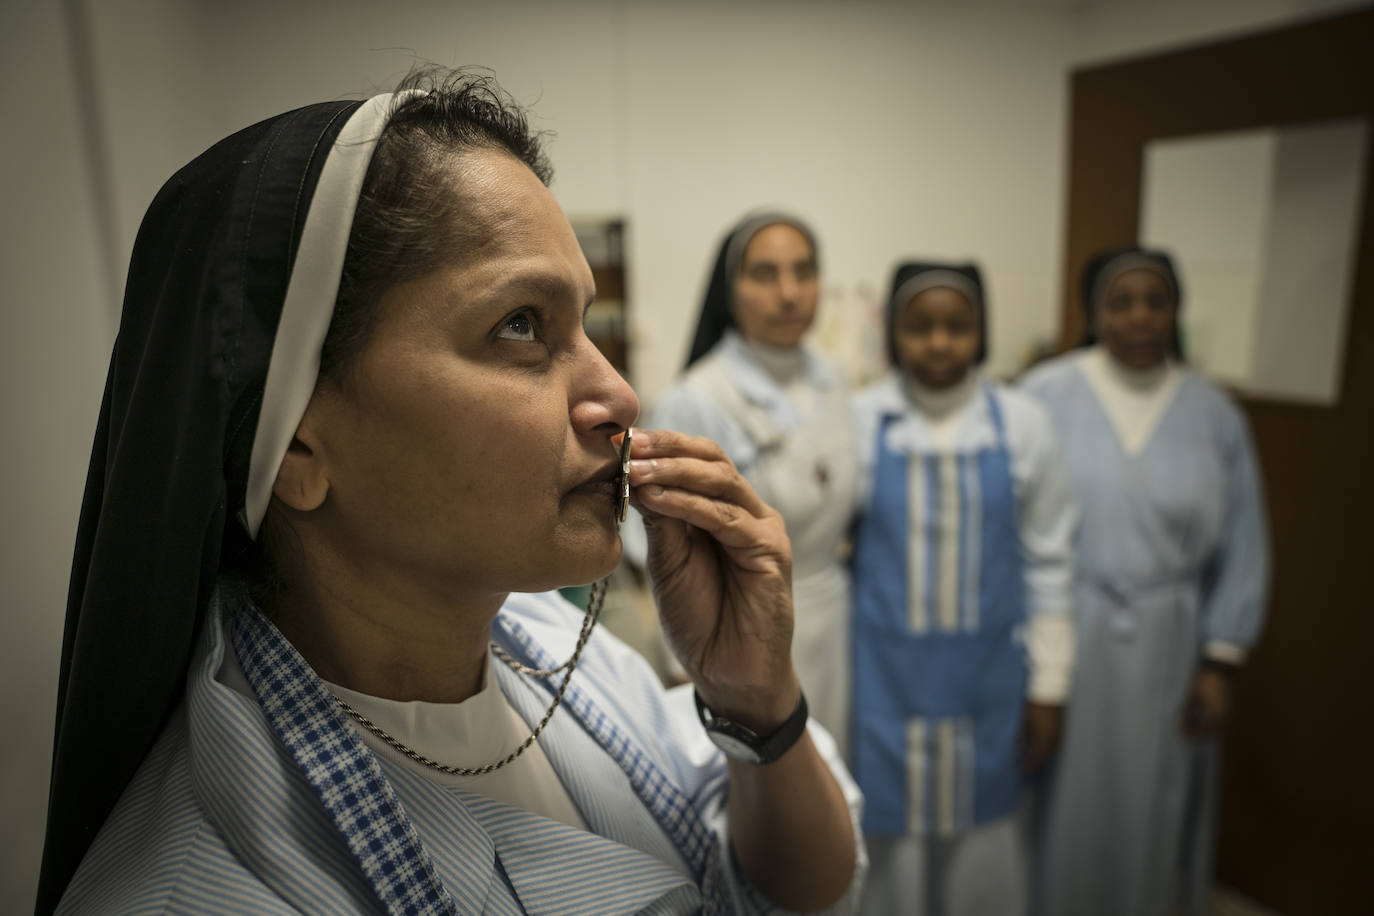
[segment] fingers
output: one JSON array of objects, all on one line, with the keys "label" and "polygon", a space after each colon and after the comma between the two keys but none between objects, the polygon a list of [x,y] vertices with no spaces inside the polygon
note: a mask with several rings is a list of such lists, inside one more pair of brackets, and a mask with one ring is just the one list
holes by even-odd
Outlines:
[{"label": "fingers", "polygon": [[711,439],[663,429],[643,429],[635,427],[630,457],[647,459],[677,456],[698,458],[704,460],[730,462],[721,447]]},{"label": "fingers", "polygon": [[724,461],[714,461],[693,457],[632,458],[630,473],[630,485],[636,488],[652,485],[691,492],[711,499],[734,504],[757,517],[768,516],[771,511],[732,464]]},{"label": "fingers", "polygon": [[762,518],[735,502],[715,498],[685,489],[666,487],[656,484],[647,484],[632,489],[632,502],[645,513],[646,526],[654,527],[653,515],[679,520],[706,532],[723,546],[737,550],[756,550],[773,556],[786,552],[786,536],[779,521],[770,509]]},{"label": "fingers", "polygon": [[652,484],[689,491],[713,499],[736,504],[757,518],[776,514],[758,496],[716,443],[711,440],[666,430],[637,430],[632,443],[630,478],[631,485],[636,488]]}]

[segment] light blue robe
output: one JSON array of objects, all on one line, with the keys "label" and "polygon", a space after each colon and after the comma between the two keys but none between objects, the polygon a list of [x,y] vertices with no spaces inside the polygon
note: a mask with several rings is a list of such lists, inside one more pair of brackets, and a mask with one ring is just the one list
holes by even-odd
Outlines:
[{"label": "light blue robe", "polygon": [[1137,455],[1127,455],[1079,364],[1083,354],[1073,352],[1034,370],[1023,387],[1050,409],[1069,468],[1081,516],[1077,542],[1076,622],[1078,661],[1058,763],[1047,794],[1036,856],[1037,910],[1045,916],[1154,916],[1172,912],[1176,904],[1197,911],[1210,879],[1214,803],[1215,741],[1189,742],[1181,734],[1181,711],[1204,647],[1215,642],[1247,649],[1259,633],[1266,601],[1268,553],[1260,480],[1245,419],[1221,392],[1187,369],[1151,438]]},{"label": "light blue robe", "polygon": [[[725,802],[728,777],[723,759],[697,723],[690,690],[666,692],[639,655],[599,629],[589,642],[564,701],[540,739],[541,747],[590,828],[587,832],[475,793],[434,783],[370,754],[349,720],[337,718],[323,686],[279,635],[227,626],[221,618],[222,592],[213,603],[188,673],[187,695],[98,836],[59,906],[60,913],[324,913],[431,912],[488,913],[777,913],[739,871],[729,850]],[[496,642],[526,664],[547,667],[570,654],[581,612],[551,593],[511,596],[493,628]],[[498,683],[515,708],[530,722],[538,721],[550,699],[546,688],[498,663]],[[825,732],[813,727],[812,735],[836,775],[857,825],[861,800]],[[267,705],[225,684],[219,676],[226,652],[234,652]],[[850,914],[856,907],[867,859],[861,844],[851,888],[830,911]],[[266,662],[244,645],[276,645]]]}]

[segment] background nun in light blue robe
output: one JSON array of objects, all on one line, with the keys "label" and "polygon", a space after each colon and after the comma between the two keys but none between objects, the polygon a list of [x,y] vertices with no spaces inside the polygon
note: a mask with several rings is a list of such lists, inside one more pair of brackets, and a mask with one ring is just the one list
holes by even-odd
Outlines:
[{"label": "background nun in light blue robe", "polygon": [[1179,282],[1166,254],[1132,249],[1102,254],[1090,264],[1083,287],[1089,310],[1089,346],[1037,367],[1023,386],[1050,410],[1067,460],[1082,518],[1077,543],[1076,616],[1080,659],[1067,714],[1065,741],[1047,799],[1038,840],[1037,909],[1044,916],[1146,916],[1201,909],[1212,869],[1217,738],[1229,701],[1229,677],[1259,634],[1265,608],[1268,568],[1266,528],[1259,472],[1245,418],[1225,394],[1180,363],[1177,327]]}]

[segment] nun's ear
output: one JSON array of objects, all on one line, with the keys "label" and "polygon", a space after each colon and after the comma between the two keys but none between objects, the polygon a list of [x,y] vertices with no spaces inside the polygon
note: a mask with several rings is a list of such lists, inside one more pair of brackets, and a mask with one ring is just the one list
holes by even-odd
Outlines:
[{"label": "nun's ear", "polygon": [[329,479],[322,457],[319,439],[313,427],[311,410],[307,409],[280,464],[273,489],[274,496],[293,510],[307,512],[315,510],[324,502],[329,490]]}]

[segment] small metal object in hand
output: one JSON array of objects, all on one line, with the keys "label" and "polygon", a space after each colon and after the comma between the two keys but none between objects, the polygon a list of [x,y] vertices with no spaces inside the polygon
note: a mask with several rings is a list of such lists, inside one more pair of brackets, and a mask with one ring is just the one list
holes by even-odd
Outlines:
[{"label": "small metal object in hand", "polygon": [[624,434],[620,455],[621,465],[620,474],[618,478],[618,495],[615,506],[615,520],[618,526],[626,521],[629,504],[630,488],[629,476],[630,472],[630,456],[632,437],[632,429],[627,428]]}]

